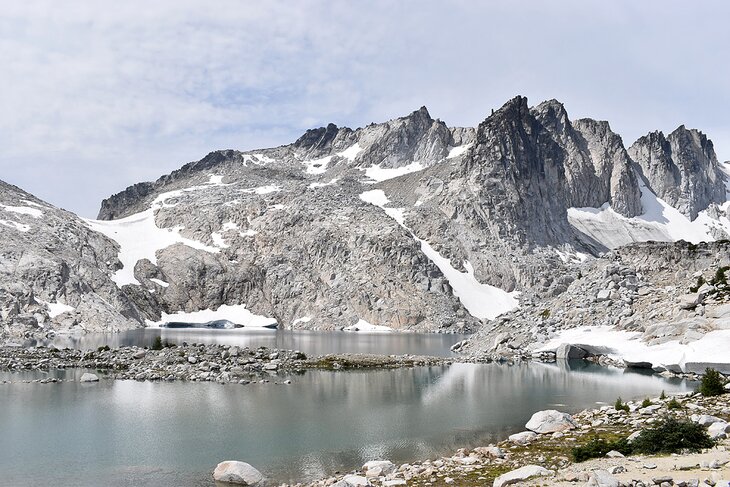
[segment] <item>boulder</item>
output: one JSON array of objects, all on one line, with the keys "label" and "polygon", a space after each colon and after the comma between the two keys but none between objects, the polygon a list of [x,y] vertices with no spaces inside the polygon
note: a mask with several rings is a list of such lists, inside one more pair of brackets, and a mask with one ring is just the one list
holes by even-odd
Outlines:
[{"label": "boulder", "polygon": [[702,302],[702,298],[699,293],[693,293],[689,294],[680,296],[679,301],[679,307],[682,309],[693,309]]},{"label": "boulder", "polygon": [[708,415],[700,415],[700,416],[696,418],[695,422],[703,426],[709,426],[714,423],[723,421],[722,419],[714,416]]},{"label": "boulder", "polygon": [[605,301],[607,301],[611,299],[611,291],[607,289],[605,289],[598,292],[596,297],[596,301],[600,302]]},{"label": "boulder", "polygon": [[538,436],[537,434],[531,431],[524,431],[526,432],[517,433],[509,436],[508,439],[514,443],[518,444],[523,445],[527,444],[535,440]]},{"label": "boulder", "polygon": [[529,430],[542,434],[547,434],[556,432],[560,432],[577,428],[577,425],[569,414],[554,410],[545,410],[534,413],[531,418],[525,426]]},{"label": "boulder", "polygon": [[537,465],[528,465],[506,473],[496,478],[493,484],[493,487],[501,487],[513,484],[536,477],[544,477],[553,475],[553,472]]},{"label": "boulder", "polygon": [[256,469],[247,463],[239,461],[224,461],[217,465],[213,473],[214,480],[220,482],[226,482],[231,484],[247,486],[263,486],[265,483],[265,477]]},{"label": "boulder", "polygon": [[368,461],[363,465],[362,470],[367,476],[367,472],[372,469],[380,469],[383,475],[388,475],[396,470],[396,466],[391,462],[387,460],[376,460],[372,461]]},{"label": "boulder", "polygon": [[728,433],[730,433],[730,424],[723,421],[711,423],[707,430],[709,436],[714,439],[722,439],[726,438]]},{"label": "boulder", "polygon": [[618,487],[620,483],[616,478],[611,475],[608,471],[604,470],[594,470],[590,475],[589,479],[585,487]]},{"label": "boulder", "polygon": [[564,359],[568,360],[575,359],[582,359],[589,355],[587,351],[581,348],[570,344],[565,343],[558,346],[556,350],[556,359]]},{"label": "boulder", "polygon": [[340,487],[368,487],[371,485],[369,481],[366,477],[358,475],[346,475],[341,481],[336,483],[335,486]]},{"label": "boulder", "polygon": [[496,446],[489,446],[487,447],[478,447],[474,449],[474,452],[485,457],[498,458],[505,458],[505,452],[500,448]]},{"label": "boulder", "polygon": [[92,373],[83,373],[80,379],[80,382],[98,382],[100,378],[96,375]]}]

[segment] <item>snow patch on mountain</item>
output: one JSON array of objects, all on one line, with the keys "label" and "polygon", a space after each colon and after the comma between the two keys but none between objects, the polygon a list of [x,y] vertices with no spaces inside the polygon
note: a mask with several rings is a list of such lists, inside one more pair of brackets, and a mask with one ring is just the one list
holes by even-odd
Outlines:
[{"label": "snow patch on mountain", "polygon": [[268,194],[276,192],[281,191],[281,187],[277,185],[268,185],[259,187],[243,189],[242,188],[241,192],[246,193],[262,195]]},{"label": "snow patch on mountain", "polygon": [[30,225],[24,224],[17,222],[8,220],[0,219],[0,224],[9,228],[12,228],[18,231],[23,232],[27,232],[31,229]]},{"label": "snow patch on mountain", "polygon": [[0,207],[9,212],[20,214],[28,215],[34,218],[39,218],[43,216],[43,212],[36,208],[31,208],[27,206],[15,206],[0,204]]},{"label": "snow patch on mountain", "polygon": [[455,158],[460,156],[466,152],[473,144],[464,144],[459,146],[453,147],[450,148],[447,156],[445,157],[448,159]]},{"label": "snow patch on mountain", "polygon": [[222,305],[216,309],[207,309],[191,312],[180,311],[170,314],[162,312],[160,321],[155,322],[147,321],[147,327],[159,327],[164,324],[170,322],[199,323],[205,323],[218,320],[227,320],[239,325],[246,327],[258,328],[267,327],[277,324],[276,319],[261,315],[257,315],[248,310],[244,305]]},{"label": "snow patch on mountain", "polygon": [[405,225],[405,210],[401,208],[388,208],[389,199],[382,190],[371,190],[360,194],[360,199],[383,209],[385,213],[410,232],[414,239],[420,243],[422,252],[437,266],[448,280],[455,294],[470,314],[478,319],[492,319],[517,307],[519,292],[514,291],[510,293],[496,287],[481,283],[475,278],[473,266],[467,260],[463,264],[467,272],[462,272],[454,268],[449,260],[440,255],[427,241],[419,238]]},{"label": "snow patch on mountain", "polygon": [[426,167],[421,163],[415,161],[405,166],[394,168],[383,168],[378,165],[369,167],[364,169],[366,177],[374,181],[379,182],[422,170]]},{"label": "snow patch on mountain", "polygon": [[[568,208],[568,219],[572,226],[611,249],[634,242],[653,241],[672,241],[683,240],[694,243],[715,240],[711,232],[712,227],[730,234],[730,221],[725,215],[714,219],[707,210],[702,210],[696,219],[692,220],[654,194],[646,185],[643,180],[639,178],[642,205],[644,214],[631,218],[624,217],[613,210],[608,202],[598,208]],[[720,207],[726,211],[730,204],[726,203]]]},{"label": "snow patch on mountain", "polygon": [[54,318],[66,312],[70,312],[75,310],[75,308],[71,306],[58,302],[49,302],[41,300],[36,298],[36,301],[44,305],[48,308],[48,314],[50,318]]}]

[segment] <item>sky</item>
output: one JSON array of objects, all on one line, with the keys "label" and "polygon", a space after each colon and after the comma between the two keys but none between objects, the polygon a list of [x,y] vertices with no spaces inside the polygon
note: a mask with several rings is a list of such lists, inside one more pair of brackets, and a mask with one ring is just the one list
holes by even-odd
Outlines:
[{"label": "sky", "polygon": [[155,179],[216,149],[254,149],[290,143],[309,128],[332,123],[353,128],[407,114],[423,105],[450,126],[475,126],[515,94],[527,96],[531,105],[553,97],[563,102],[571,118],[587,117],[608,120],[627,145],[654,129],[668,133],[681,124],[704,131],[713,141],[720,160],[730,160],[730,27],[730,1],[693,2],[668,0],[484,1],[406,0],[338,1],[128,0],[122,1],[28,0],[4,3],[0,17],[0,177],[53,204],[95,218],[102,199],[137,182]]}]

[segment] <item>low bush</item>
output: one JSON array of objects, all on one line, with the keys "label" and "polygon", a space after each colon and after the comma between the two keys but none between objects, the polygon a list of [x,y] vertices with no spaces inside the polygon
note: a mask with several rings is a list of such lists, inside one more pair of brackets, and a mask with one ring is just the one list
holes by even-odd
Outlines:
[{"label": "low bush", "polygon": [[699,386],[699,392],[704,396],[716,396],[724,393],[724,380],[720,373],[716,370],[711,368],[707,368]]},{"label": "low bush", "polygon": [[627,404],[623,403],[621,397],[618,397],[614,405],[614,409],[618,411],[622,410],[626,412],[630,412],[629,407]]},{"label": "low bush", "polygon": [[670,410],[675,410],[682,409],[682,407],[680,403],[675,399],[677,398],[672,398],[667,404],[667,408]]},{"label": "low bush", "polygon": [[626,455],[630,454],[632,450],[632,446],[628,442],[626,438],[621,438],[612,441],[604,439],[598,437],[594,437],[584,445],[574,447],[571,452],[574,462],[582,462],[594,458],[604,457],[609,452],[614,450]]},{"label": "low bush", "polygon": [[162,350],[163,346],[162,340],[160,336],[155,337],[155,338],[151,347],[152,350]]},{"label": "low bush", "polygon": [[714,444],[713,440],[709,437],[704,427],[687,419],[680,419],[669,416],[661,420],[656,426],[642,430],[639,436],[632,442],[631,447],[634,453],[649,454],[670,453],[678,453],[684,450],[691,451],[698,451],[704,448],[711,448]]},{"label": "low bush", "polygon": [[641,408],[645,408],[650,406],[653,404],[649,398],[646,398],[642,401]]}]

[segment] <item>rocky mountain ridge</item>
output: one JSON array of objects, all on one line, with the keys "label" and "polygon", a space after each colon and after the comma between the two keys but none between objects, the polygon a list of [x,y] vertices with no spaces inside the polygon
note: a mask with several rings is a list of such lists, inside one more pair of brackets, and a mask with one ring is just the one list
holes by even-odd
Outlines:
[{"label": "rocky mountain ridge", "polygon": [[332,125],[308,131],[290,145],[252,151],[218,150],[152,182],[139,183],[103,201],[98,219],[84,223],[95,247],[118,250],[101,268],[105,287],[111,281],[126,304],[121,308],[135,323],[197,318],[211,310],[235,308],[242,321],[270,320],[289,328],[405,329],[427,331],[468,331],[516,306],[516,291],[524,302],[561,296],[570,286],[582,261],[629,242],[647,240],[713,240],[730,234],[724,166],[718,163],[711,142],[699,132],[679,127],[662,146],[639,139],[628,151],[607,122],[584,119],[571,121],[563,105],[553,99],[530,108],[525,97],[514,97],[475,128],[453,128],[430,116],[425,106],[407,116],[354,129]]}]

